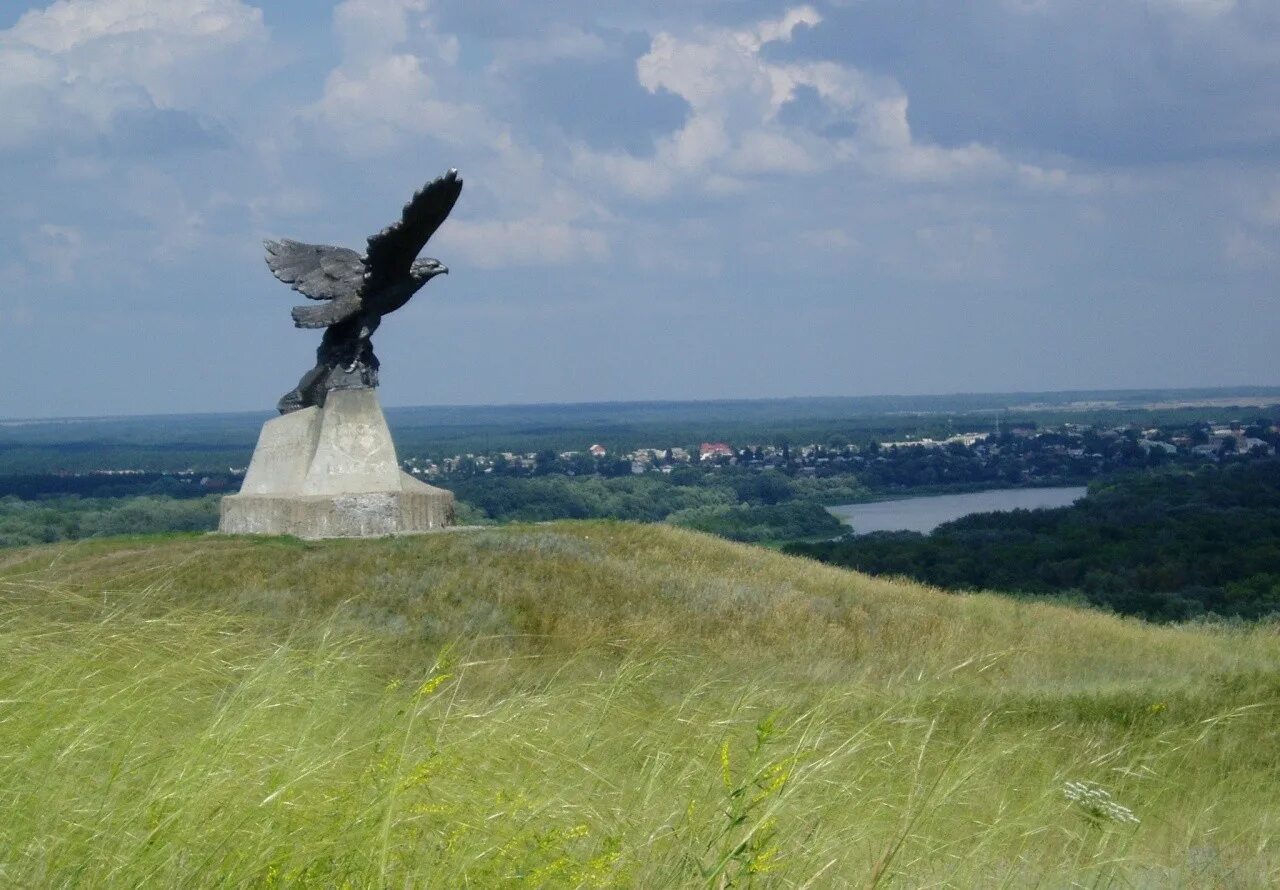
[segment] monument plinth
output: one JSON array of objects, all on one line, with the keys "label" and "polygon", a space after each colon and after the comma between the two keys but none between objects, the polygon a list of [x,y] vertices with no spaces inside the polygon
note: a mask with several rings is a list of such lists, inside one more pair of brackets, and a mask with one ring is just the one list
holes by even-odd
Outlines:
[{"label": "monument plinth", "polygon": [[423,483],[400,470],[391,437],[374,389],[331,390],[322,406],[311,406],[268,421],[263,428],[240,493],[222,498],[219,530],[224,533],[290,535],[303,538],[362,537],[422,533],[453,524],[454,500],[452,493]]},{"label": "monument plinth", "polygon": [[293,535],[304,538],[359,537],[421,533],[453,524],[455,500],[450,492],[429,486],[402,471],[376,393],[380,365],[370,341],[383,317],[402,308],[428,281],[449,271],[438,259],[417,256],[452,210],[463,184],[454,169],[415,192],[397,222],[368,238],[364,255],[345,248],[282,239],[265,241],[267,265],[275,277],[315,303],[292,308],[296,328],[324,329],[315,364],[277,404],[281,416],[265,423],[240,492],[222,499],[219,531],[227,533]]}]

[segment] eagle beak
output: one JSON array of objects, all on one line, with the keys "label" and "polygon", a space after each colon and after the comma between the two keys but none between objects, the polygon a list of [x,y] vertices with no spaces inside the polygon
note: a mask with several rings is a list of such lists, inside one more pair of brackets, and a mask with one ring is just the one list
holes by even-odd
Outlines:
[{"label": "eagle beak", "polygon": [[449,270],[448,267],[441,264],[438,270],[437,269],[437,274],[448,274]]}]

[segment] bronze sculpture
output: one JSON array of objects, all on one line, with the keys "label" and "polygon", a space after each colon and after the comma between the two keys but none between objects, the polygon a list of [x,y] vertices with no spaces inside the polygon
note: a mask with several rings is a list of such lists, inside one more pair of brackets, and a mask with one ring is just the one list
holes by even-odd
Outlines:
[{"label": "bronze sculpture", "polygon": [[325,328],[314,368],[304,374],[298,385],[277,402],[281,415],[313,405],[323,406],[329,390],[377,387],[379,365],[370,341],[383,316],[400,308],[432,278],[449,270],[435,258],[416,258],[452,209],[464,184],[453,169],[420,189],[405,206],[400,220],[368,239],[365,256],[346,248],[302,243],[286,239],[265,241],[266,261],[274,276],[309,298],[323,302],[293,308],[291,315],[298,328]]}]

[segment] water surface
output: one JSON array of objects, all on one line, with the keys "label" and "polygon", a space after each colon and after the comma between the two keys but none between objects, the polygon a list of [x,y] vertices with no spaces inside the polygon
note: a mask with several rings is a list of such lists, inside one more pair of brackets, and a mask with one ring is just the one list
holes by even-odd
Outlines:
[{"label": "water surface", "polygon": [[959,494],[916,497],[870,503],[842,505],[828,508],[832,513],[852,527],[855,533],[863,534],[875,531],[913,531],[928,533],[941,524],[973,513],[1061,507],[1069,505],[1085,496],[1087,489],[1081,485],[1068,487],[1005,489]]}]

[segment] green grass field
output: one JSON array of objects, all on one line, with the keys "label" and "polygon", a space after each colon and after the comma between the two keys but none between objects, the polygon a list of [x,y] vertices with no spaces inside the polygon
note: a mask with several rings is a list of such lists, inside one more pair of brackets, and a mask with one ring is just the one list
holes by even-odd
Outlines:
[{"label": "green grass field", "polygon": [[5,886],[452,887],[1270,887],[1280,883],[1280,632],[1278,627],[1167,627],[990,595],[954,596],[909,583],[866,577],[668,527],[591,522],[508,527],[397,540],[319,543],[189,536],[119,539],[0,552],[0,880]]}]

